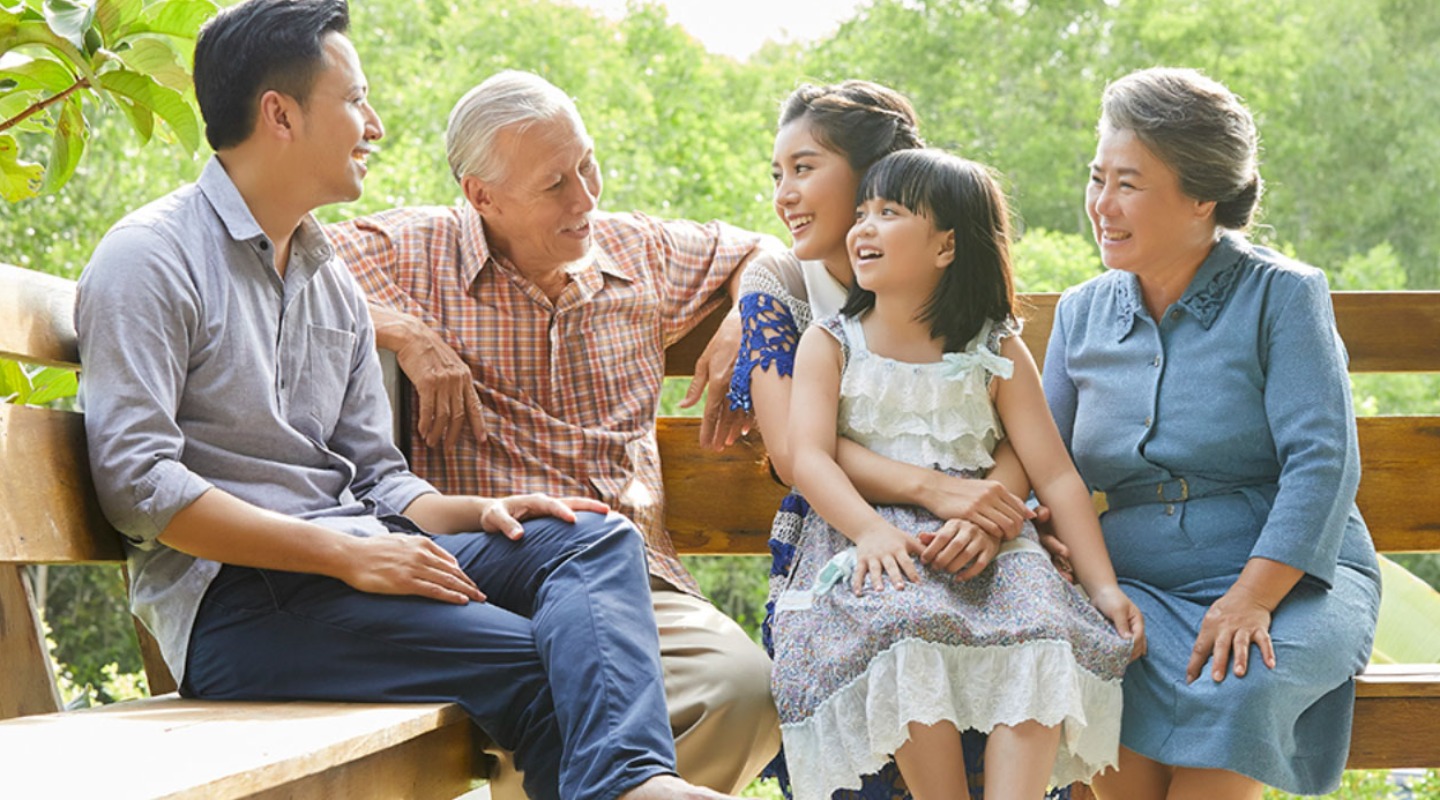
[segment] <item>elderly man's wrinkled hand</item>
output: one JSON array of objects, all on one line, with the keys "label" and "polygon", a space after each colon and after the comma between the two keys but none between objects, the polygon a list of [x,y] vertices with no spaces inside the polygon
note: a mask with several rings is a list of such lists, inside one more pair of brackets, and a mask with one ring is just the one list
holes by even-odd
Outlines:
[{"label": "elderly man's wrinkled hand", "polygon": [[415,387],[419,399],[418,418],[418,431],[426,446],[434,448],[440,446],[453,447],[467,430],[482,444],[487,436],[481,405],[470,368],[456,352],[434,332],[428,330],[413,339],[396,353],[400,368]]},{"label": "elderly man's wrinkled hand", "polygon": [[680,404],[683,409],[693,406],[704,396],[706,400],[700,429],[699,442],[703,448],[719,451],[731,445],[750,430],[753,421],[751,416],[742,411],[731,409],[726,398],[741,340],[741,321],[738,311],[732,311],[724,319],[697,360],[695,373]]}]

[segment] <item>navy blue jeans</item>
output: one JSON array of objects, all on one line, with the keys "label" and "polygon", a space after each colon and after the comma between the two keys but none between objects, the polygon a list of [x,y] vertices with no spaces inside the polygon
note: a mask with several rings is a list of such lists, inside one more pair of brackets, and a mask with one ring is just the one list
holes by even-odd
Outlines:
[{"label": "navy blue jeans", "polygon": [[526,521],[521,541],[483,533],[432,537],[449,551],[488,597],[488,602],[457,606],[421,598],[366,594],[334,579],[306,574],[225,566],[207,591],[192,636],[182,693],[199,698],[249,700],[292,699],[407,702],[456,701],[497,744],[514,751],[530,797],[608,800],[656,775],[675,773],[675,760],[641,536],[624,517],[581,513],[576,525],[549,518]]}]

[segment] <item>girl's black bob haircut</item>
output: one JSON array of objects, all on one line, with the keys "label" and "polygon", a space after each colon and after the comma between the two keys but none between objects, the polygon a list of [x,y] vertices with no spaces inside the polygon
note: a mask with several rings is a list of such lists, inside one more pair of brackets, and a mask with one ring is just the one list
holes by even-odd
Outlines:
[{"label": "girl's black bob haircut", "polygon": [[[857,192],[856,206],[875,198],[894,202],[931,220],[937,230],[954,232],[956,255],[917,318],[930,323],[932,336],[944,339],[944,352],[960,352],[978,334],[986,320],[1003,321],[1015,316],[1015,300],[1009,248],[1010,228],[1008,206],[994,171],[987,166],[935,149],[912,149],[891,153],[874,164],[863,177]],[[874,307],[875,294],[859,287],[858,282],[852,284],[842,313],[856,318]]]}]

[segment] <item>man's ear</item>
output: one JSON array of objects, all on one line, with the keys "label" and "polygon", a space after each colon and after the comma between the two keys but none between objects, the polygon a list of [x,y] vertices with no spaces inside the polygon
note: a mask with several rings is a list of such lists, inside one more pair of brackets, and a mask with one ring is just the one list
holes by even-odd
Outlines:
[{"label": "man's ear", "polygon": [[255,130],[265,132],[271,137],[285,141],[294,141],[295,127],[299,120],[299,104],[292,98],[285,94],[275,90],[268,90],[260,96]]},{"label": "man's ear", "polygon": [[473,208],[483,216],[492,210],[494,205],[494,198],[489,186],[484,181],[473,175],[462,176],[460,183],[463,195]]}]

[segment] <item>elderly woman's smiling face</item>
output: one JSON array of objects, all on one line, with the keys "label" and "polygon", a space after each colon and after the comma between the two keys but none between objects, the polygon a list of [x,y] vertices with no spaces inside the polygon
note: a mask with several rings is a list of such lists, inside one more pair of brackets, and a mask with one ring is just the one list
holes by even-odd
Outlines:
[{"label": "elderly woman's smiling face", "polygon": [[1085,205],[1105,267],[1128,271],[1144,276],[1166,277],[1197,268],[1215,241],[1216,227],[1213,216],[1215,202],[1201,202],[1182,192],[1179,175],[1144,144],[1132,129],[1117,129],[1107,125],[1102,127],[1095,158],[1091,163]]}]

